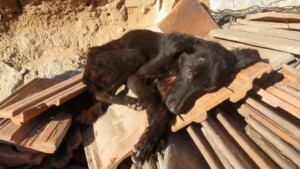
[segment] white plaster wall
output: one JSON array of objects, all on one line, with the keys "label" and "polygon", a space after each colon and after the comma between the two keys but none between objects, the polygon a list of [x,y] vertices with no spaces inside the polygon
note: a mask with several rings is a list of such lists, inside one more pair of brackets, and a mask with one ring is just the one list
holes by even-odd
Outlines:
[{"label": "white plaster wall", "polygon": [[218,11],[226,9],[236,10],[245,9],[256,5],[262,7],[277,7],[296,6],[300,6],[300,0],[209,0],[210,4],[210,9],[214,11]]}]

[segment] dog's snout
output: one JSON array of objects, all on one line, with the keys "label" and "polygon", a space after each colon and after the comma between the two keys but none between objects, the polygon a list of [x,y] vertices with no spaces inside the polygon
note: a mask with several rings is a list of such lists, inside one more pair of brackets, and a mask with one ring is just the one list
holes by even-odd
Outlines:
[{"label": "dog's snout", "polygon": [[167,106],[169,110],[172,114],[177,114],[177,109],[176,102],[173,100],[169,101],[167,101]]}]

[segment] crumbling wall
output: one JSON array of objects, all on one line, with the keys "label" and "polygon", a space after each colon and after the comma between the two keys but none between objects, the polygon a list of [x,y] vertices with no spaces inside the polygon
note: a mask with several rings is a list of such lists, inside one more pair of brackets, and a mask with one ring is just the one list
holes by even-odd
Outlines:
[{"label": "crumbling wall", "polygon": [[6,65],[0,68],[0,77],[7,77],[8,80],[2,80],[0,84],[0,100],[2,100],[14,90],[33,79],[38,77],[45,78],[65,78],[83,69],[85,62],[85,53],[89,47],[102,44],[120,36],[125,32],[131,29],[152,27],[154,25],[170,11],[177,1],[175,0],[72,0],[64,0],[60,1],[54,0],[6,0],[0,2],[0,65]]}]

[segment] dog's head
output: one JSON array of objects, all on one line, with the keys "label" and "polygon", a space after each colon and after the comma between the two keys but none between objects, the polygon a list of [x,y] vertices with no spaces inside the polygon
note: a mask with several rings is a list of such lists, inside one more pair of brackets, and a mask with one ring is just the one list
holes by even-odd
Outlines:
[{"label": "dog's head", "polygon": [[236,72],[260,60],[259,54],[256,50],[250,49],[237,49],[230,51],[221,46],[220,44],[208,41],[204,41],[199,44],[194,46],[194,51],[186,53],[184,52],[179,56],[178,63],[178,70],[176,76],[176,80],[174,80],[173,86],[168,93],[166,100],[166,104],[171,112],[175,114],[179,114],[186,113],[194,104],[197,98],[207,93],[215,91],[225,85],[232,80]]}]

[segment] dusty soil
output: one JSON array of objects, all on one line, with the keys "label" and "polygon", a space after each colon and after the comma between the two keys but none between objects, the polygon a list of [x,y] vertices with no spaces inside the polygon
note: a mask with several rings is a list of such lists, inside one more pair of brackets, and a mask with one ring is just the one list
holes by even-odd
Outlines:
[{"label": "dusty soil", "polygon": [[0,101],[2,100],[13,91],[33,79],[38,77],[45,78],[65,78],[78,71],[82,71],[85,64],[85,55],[88,48],[92,46],[100,45],[120,36],[130,29],[143,28],[151,27],[157,23],[170,11],[177,1],[173,0],[134,0],[65,0],[61,1],[51,0],[6,0],[0,2],[0,61],[1,65],[5,65],[0,71],[0,76],[3,76],[0,86]]}]

